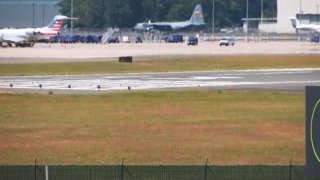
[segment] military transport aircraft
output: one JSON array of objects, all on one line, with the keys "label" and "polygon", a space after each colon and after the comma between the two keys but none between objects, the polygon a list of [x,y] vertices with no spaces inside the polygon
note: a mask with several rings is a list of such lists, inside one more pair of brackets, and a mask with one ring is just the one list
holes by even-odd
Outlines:
[{"label": "military transport aircraft", "polygon": [[178,22],[153,22],[153,23],[149,21],[148,23],[138,23],[134,28],[135,31],[141,31],[139,32],[156,30],[163,31],[179,31],[193,29],[203,29],[205,26],[203,15],[202,8],[200,4],[196,5],[196,6],[190,19],[186,21]]},{"label": "military transport aircraft", "polygon": [[13,47],[11,46],[20,47],[33,47],[36,41],[38,40],[45,39],[49,39],[49,38],[57,35],[60,31],[62,27],[64,22],[68,19],[72,19],[70,18],[65,16],[59,15],[57,15],[47,27],[37,28],[14,29],[1,29],[0,32],[0,46],[6,46]]}]

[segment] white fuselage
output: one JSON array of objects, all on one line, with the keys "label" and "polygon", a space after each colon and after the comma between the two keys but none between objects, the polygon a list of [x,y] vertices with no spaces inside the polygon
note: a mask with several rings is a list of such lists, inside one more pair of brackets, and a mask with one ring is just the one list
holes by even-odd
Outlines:
[{"label": "white fuselage", "polygon": [[4,29],[0,30],[0,35],[2,43],[3,42],[12,42],[16,43],[28,41],[35,41],[41,39],[48,39],[53,36],[57,35],[57,32],[49,30],[47,30],[43,28],[39,28],[35,29],[31,28],[27,28],[25,29]]},{"label": "white fuselage", "polygon": [[297,29],[306,30],[312,30],[318,32],[320,32],[320,25],[315,25],[309,24],[311,25],[300,25],[296,27]]},{"label": "white fuselage", "polygon": [[320,25],[312,24],[301,24],[300,20],[296,19],[298,18],[292,17],[291,16],[290,20],[293,27],[298,30],[307,31],[313,31],[320,32]]},{"label": "white fuselage", "polygon": [[25,41],[32,40],[29,38],[33,37],[33,29],[29,29],[29,28],[27,29],[4,29],[0,30],[0,36],[2,39],[2,41],[15,42]]}]

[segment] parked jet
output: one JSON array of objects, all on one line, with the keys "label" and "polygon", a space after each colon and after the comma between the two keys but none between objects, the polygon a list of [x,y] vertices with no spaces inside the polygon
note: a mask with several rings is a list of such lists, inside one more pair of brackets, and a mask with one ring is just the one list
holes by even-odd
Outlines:
[{"label": "parked jet", "polygon": [[178,31],[192,29],[203,29],[205,26],[202,9],[201,5],[197,4],[190,19],[186,21],[178,22],[158,22],[150,23],[152,22],[144,23],[139,23],[133,28],[137,31],[150,31],[154,30],[165,31]]},{"label": "parked jet", "polygon": [[0,32],[0,44],[1,46],[8,45],[6,46],[24,47],[33,47],[36,41],[38,40],[45,39],[49,39],[49,38],[57,35],[60,31],[64,22],[68,19],[71,19],[69,18],[61,15],[57,15],[53,20],[47,27],[37,28],[15,29],[1,29]]},{"label": "parked jet", "polygon": [[300,21],[301,20],[299,20],[295,17],[291,17],[290,20],[292,25],[296,30],[309,31],[314,31],[320,33],[320,25],[310,24],[301,24]]}]

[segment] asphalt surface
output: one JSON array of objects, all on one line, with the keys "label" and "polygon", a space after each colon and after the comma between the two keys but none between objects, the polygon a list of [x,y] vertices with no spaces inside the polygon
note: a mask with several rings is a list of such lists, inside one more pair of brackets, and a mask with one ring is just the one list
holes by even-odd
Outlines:
[{"label": "asphalt surface", "polygon": [[46,93],[50,92],[61,94],[81,94],[111,92],[121,92],[147,90],[163,90],[168,89],[172,90],[195,89],[244,90],[264,90],[287,91],[304,91],[306,86],[320,86],[320,68],[309,68],[307,69],[285,69],[263,70],[257,70],[209,72],[188,72],[166,73],[149,73],[127,74],[86,75],[72,76],[45,76],[15,77],[0,77],[0,92],[5,92],[9,93],[14,92],[25,93],[23,92],[42,93]]},{"label": "asphalt surface", "polygon": [[308,42],[270,42],[251,42],[247,43],[243,42],[236,42],[235,46],[221,47],[219,46],[219,42],[212,42],[200,41],[198,46],[189,46],[185,43],[147,43],[139,44],[131,43],[109,44],[52,44],[38,43],[32,48],[0,48],[0,64],[25,63],[41,63],[64,62],[97,61],[112,61],[116,60],[121,56],[132,56],[134,60],[145,59],[158,59],[164,57],[187,56],[185,57],[200,56],[227,55],[299,55],[320,55],[320,45]]}]

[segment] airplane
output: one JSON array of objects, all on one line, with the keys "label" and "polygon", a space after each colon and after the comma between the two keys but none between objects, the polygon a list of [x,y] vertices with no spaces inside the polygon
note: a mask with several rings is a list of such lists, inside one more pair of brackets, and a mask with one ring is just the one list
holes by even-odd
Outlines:
[{"label": "airplane", "polygon": [[178,31],[192,29],[203,29],[206,25],[204,22],[203,14],[201,5],[200,4],[196,5],[196,6],[190,19],[186,21],[178,22],[153,22],[153,23],[149,21],[148,23],[137,23],[135,27],[134,26],[134,30],[140,32],[157,30],[162,31]]},{"label": "airplane", "polygon": [[296,30],[309,31],[314,31],[320,33],[320,25],[310,24],[301,24],[300,21],[301,20],[299,20],[295,17],[291,17],[290,20],[292,25]]},{"label": "airplane", "polygon": [[0,32],[0,46],[7,47],[5,46],[13,47],[13,45],[16,47],[33,47],[35,43],[37,40],[48,39],[59,34],[63,24],[67,19],[72,19],[66,16],[58,15],[54,17],[54,18],[51,22],[47,27],[37,28],[14,29],[1,29]]}]

